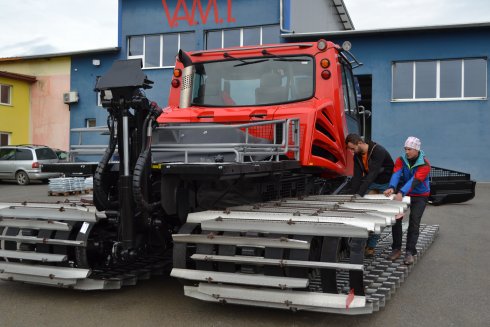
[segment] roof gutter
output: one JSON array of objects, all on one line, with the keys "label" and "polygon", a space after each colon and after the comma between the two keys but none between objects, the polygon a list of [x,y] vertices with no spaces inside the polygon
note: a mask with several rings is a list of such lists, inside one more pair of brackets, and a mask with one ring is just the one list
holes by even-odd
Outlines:
[{"label": "roof gutter", "polygon": [[281,37],[286,38],[294,39],[295,38],[314,37],[337,36],[351,36],[389,33],[416,32],[420,31],[441,30],[461,29],[482,28],[486,28],[490,27],[490,22],[482,22],[478,23],[459,24],[453,25],[442,25],[422,26],[412,27],[392,28],[380,29],[358,30],[331,31],[317,32],[311,32],[288,34],[281,34]]}]

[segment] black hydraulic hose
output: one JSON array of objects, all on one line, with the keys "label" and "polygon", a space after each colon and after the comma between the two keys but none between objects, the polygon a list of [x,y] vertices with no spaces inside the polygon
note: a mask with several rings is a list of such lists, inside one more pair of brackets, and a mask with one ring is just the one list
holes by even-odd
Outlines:
[{"label": "black hydraulic hose", "polygon": [[143,150],[138,159],[135,166],[133,177],[133,191],[134,199],[138,205],[146,211],[151,212],[160,207],[161,203],[162,202],[158,201],[153,203],[148,203],[143,194],[141,184],[143,177],[146,174],[148,161],[150,157],[151,149],[148,147],[147,149]]},{"label": "black hydraulic hose", "polygon": [[110,122],[109,121],[111,115],[108,119],[108,125],[110,133],[109,145],[106,149],[104,154],[100,161],[94,174],[94,203],[98,211],[103,211],[110,208],[114,206],[114,203],[111,203],[108,199],[108,194],[104,190],[102,182],[102,174],[106,171],[107,165],[115,150],[117,140],[114,136],[114,120],[113,116]]},{"label": "black hydraulic hose", "polygon": [[[151,113],[149,113],[146,117],[144,121],[142,127],[144,132],[145,130],[146,132],[148,125],[148,124],[151,118]],[[143,150],[146,149],[146,143],[147,137],[143,137],[141,141],[141,147]]]},{"label": "black hydraulic hose", "polygon": [[[149,131],[147,136],[142,141],[142,150],[136,162],[133,175],[133,193],[134,199],[138,205],[146,211],[151,212],[157,209],[161,206],[161,201],[150,203],[149,204],[142,191],[142,181],[147,172],[148,162],[151,157],[151,131]],[[151,109],[143,123],[142,130],[147,131],[150,125],[152,129],[156,127],[153,125],[156,119],[161,114],[162,110],[153,101],[150,105]]]}]

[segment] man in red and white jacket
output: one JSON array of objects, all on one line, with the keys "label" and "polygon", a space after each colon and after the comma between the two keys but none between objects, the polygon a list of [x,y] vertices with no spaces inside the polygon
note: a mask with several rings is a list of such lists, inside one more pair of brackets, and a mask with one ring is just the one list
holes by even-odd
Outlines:
[{"label": "man in red and white jacket", "polygon": [[[430,194],[430,185],[429,180],[430,164],[421,148],[421,141],[415,137],[411,136],[406,139],[404,150],[406,155],[396,158],[393,172],[388,189],[383,193],[387,196],[395,195],[395,200],[401,200],[403,196],[411,196],[409,223],[407,234],[406,250],[404,259],[404,263],[408,265],[413,264],[414,260],[413,256],[417,254],[416,246],[419,235],[420,222]],[[392,229],[393,242],[392,247],[392,252],[388,258],[393,261],[397,259],[401,256],[402,237],[402,219],[398,219]]]}]

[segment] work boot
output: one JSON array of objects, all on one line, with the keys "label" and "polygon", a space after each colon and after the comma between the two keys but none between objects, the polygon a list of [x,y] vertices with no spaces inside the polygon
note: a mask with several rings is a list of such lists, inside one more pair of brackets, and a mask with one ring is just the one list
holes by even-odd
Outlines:
[{"label": "work boot", "polygon": [[401,255],[401,250],[399,249],[393,249],[391,253],[388,257],[387,259],[393,261],[397,260]]},{"label": "work boot", "polygon": [[371,258],[374,257],[375,251],[373,247],[366,247],[365,250],[364,256],[367,258]]},{"label": "work boot", "polygon": [[414,259],[413,255],[410,252],[406,252],[404,260],[404,264],[409,265],[410,265],[414,263]]}]

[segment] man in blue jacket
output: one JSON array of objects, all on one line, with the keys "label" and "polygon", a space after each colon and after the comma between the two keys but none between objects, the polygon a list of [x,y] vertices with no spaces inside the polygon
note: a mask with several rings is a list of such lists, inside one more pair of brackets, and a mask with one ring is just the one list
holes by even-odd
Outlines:
[{"label": "man in blue jacket", "polygon": [[[405,252],[404,263],[408,265],[413,264],[414,260],[413,256],[417,254],[416,246],[419,235],[420,222],[430,194],[430,186],[429,182],[430,164],[421,148],[421,142],[417,137],[409,136],[405,143],[405,155],[397,158],[395,164],[389,187],[384,193],[387,197],[395,193],[395,200],[401,201],[403,196],[411,196],[409,223]],[[393,261],[397,259],[401,256],[402,239],[402,219],[398,219],[392,229],[393,242],[392,247],[392,251],[388,258]]]}]

